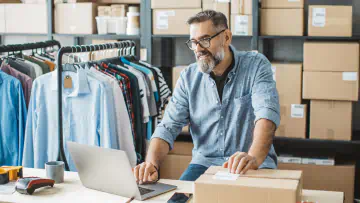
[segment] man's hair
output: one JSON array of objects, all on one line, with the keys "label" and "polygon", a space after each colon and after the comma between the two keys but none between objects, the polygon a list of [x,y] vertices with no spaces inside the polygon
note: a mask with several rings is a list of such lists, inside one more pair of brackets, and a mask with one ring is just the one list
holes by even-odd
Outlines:
[{"label": "man's hair", "polygon": [[194,23],[199,23],[204,22],[208,20],[211,20],[216,30],[219,31],[224,29],[228,29],[227,19],[225,15],[223,13],[212,10],[207,10],[200,12],[195,15],[191,17],[187,20],[187,24],[190,25]]}]

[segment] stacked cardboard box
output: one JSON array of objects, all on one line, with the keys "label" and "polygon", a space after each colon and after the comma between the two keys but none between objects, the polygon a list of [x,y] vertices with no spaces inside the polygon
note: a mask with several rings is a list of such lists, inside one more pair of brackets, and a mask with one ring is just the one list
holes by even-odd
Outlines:
[{"label": "stacked cardboard box", "polygon": [[359,81],[358,75],[359,71],[359,43],[353,42],[344,42],[340,43],[328,42],[306,42],[304,45],[304,62],[303,85],[303,99],[311,99],[310,128],[310,138],[320,139],[343,140],[351,140],[352,124],[352,101],[358,101]]},{"label": "stacked cardboard box", "polygon": [[233,35],[242,35],[251,36],[252,34],[253,25],[252,14],[252,0],[231,0],[231,30]]},{"label": "stacked cardboard box", "polygon": [[192,16],[202,11],[201,0],[184,0],[180,3],[176,0],[152,0],[151,4],[153,11],[153,34],[160,35],[164,34],[169,35],[173,34],[174,35],[185,35],[190,34],[188,25],[186,23],[187,19]]},{"label": "stacked cardboard box", "polygon": [[202,7],[203,11],[208,10],[214,10],[223,13],[226,17],[228,22],[228,26],[230,26],[230,3],[228,2],[209,0],[202,0]]},{"label": "stacked cardboard box", "polygon": [[303,105],[301,96],[302,88],[302,63],[272,63],[273,76],[276,81],[277,88],[279,95],[280,104],[281,122],[276,132],[276,136],[288,137],[299,138],[306,138],[306,127],[307,109],[307,105]]},{"label": "stacked cardboard box", "polygon": [[295,1],[281,0],[263,0],[261,3],[261,20],[260,31],[261,35],[267,35],[290,36],[304,36],[304,1],[302,0]]}]

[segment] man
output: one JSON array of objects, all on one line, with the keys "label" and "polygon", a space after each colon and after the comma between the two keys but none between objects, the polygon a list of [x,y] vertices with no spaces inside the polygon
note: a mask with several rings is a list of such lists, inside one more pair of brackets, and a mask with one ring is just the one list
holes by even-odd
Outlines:
[{"label": "man", "polygon": [[261,54],[250,52],[238,52],[231,44],[232,34],[228,27],[226,17],[221,13],[210,10],[198,13],[187,21],[190,26],[190,39],[187,43],[188,47],[194,51],[197,63],[191,65],[182,72],[178,81],[171,100],[166,109],[163,120],[156,129],[152,137],[145,162],[135,167],[134,172],[135,177],[140,184],[158,180],[158,170],[163,159],[173,147],[173,143],[183,127],[189,123],[194,145],[192,162],[179,180],[194,181],[212,165],[222,165],[232,173],[246,173],[249,169],[268,168],[277,168],[277,158],[272,143],[273,137],[280,120],[278,95],[272,73],[270,62]]}]

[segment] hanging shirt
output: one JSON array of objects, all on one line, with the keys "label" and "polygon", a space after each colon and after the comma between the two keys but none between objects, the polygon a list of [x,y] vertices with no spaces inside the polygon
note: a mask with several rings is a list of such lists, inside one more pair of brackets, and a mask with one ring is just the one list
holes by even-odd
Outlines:
[{"label": "hanging shirt", "polygon": [[49,66],[45,63],[43,62],[45,61],[40,61],[40,60],[31,56],[23,55],[23,58],[26,60],[36,64],[40,66],[43,72],[43,74],[49,73],[50,71],[50,70]]},{"label": "hanging shirt", "polygon": [[43,75],[43,71],[41,67],[38,65],[32,62],[25,60],[23,61],[30,66],[32,66],[34,69],[36,74],[36,78],[42,75]]},{"label": "hanging shirt", "polygon": [[[77,143],[116,149],[119,148],[117,140],[114,106],[113,99],[110,99],[104,86],[97,80],[87,76],[84,70],[79,69],[76,73],[70,72],[62,73],[62,79],[69,75],[72,79],[72,88],[68,89],[62,88],[63,96],[62,101],[63,107],[62,111],[63,117],[63,139],[65,155],[71,171],[76,171],[75,166],[70,156],[67,146],[66,141],[72,141]],[[49,161],[57,160],[59,152],[58,115],[57,106],[58,100],[57,71],[43,75],[34,81],[29,107],[28,120],[26,128],[24,153],[23,166],[33,168],[44,168],[44,164]]]},{"label": "hanging shirt", "polygon": [[8,62],[10,66],[23,73],[27,75],[33,80],[35,80],[36,76],[35,68],[32,66],[26,63],[24,59],[17,58],[15,59],[9,58]]},{"label": "hanging shirt", "polygon": [[11,166],[20,166],[22,162],[23,149],[24,141],[24,136],[26,121],[26,114],[27,114],[25,101],[23,93],[22,86],[19,80],[7,74],[0,70],[0,166],[4,165]]}]

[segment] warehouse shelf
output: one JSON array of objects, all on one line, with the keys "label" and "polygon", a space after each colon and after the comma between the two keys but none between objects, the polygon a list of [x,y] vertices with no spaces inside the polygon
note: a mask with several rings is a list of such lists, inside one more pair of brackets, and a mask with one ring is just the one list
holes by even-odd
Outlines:
[{"label": "warehouse shelf", "polygon": [[1,36],[47,36],[47,33],[0,33]]},{"label": "warehouse shelf", "polygon": [[[190,35],[152,35],[153,38],[190,38]],[[251,36],[244,36],[234,35],[231,37],[236,38],[241,38],[250,39],[253,37]]]},{"label": "warehouse shelf", "polygon": [[68,37],[80,37],[85,38],[102,39],[114,39],[112,40],[121,39],[127,39],[138,40],[140,39],[140,35],[125,35],[107,34],[103,35],[97,34],[53,34],[53,36]]},{"label": "warehouse shelf", "polygon": [[259,39],[284,39],[307,40],[311,40],[328,41],[358,41],[360,40],[360,36],[346,37],[336,37],[318,36],[259,36]]}]

